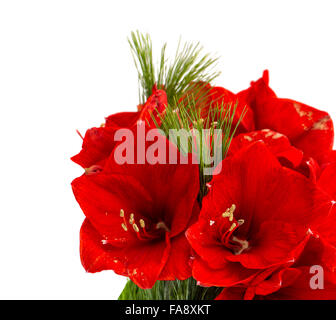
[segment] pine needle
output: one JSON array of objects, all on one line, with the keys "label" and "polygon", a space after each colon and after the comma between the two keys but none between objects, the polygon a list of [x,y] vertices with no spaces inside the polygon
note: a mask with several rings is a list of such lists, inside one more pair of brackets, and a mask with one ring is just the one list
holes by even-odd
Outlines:
[{"label": "pine needle", "polygon": [[162,46],[160,58],[157,65],[153,60],[153,50],[151,38],[148,34],[144,35],[138,31],[131,33],[131,37],[128,40],[136,67],[138,72],[139,90],[139,97],[140,103],[144,103],[151,94],[154,84],[157,84],[158,88],[164,88],[167,94],[168,102],[172,102],[175,99],[179,99],[188,86],[193,82],[210,82],[220,74],[220,73],[213,70],[218,60],[218,57],[213,58],[208,54],[203,54],[203,49],[200,43],[188,43],[182,44],[180,39],[177,48],[175,58],[170,62],[166,57],[166,51],[167,43]]},{"label": "pine needle", "polygon": [[222,288],[218,288],[214,287],[205,288],[197,286],[196,281],[192,278],[183,281],[179,280],[171,281],[157,281],[154,286],[150,289],[141,289],[130,280],[127,283],[123,291],[119,297],[119,300],[212,300],[221,292]]},{"label": "pine needle", "polygon": [[[212,156],[216,155],[223,159],[226,157],[231,141],[241,121],[245,114],[245,109],[237,123],[233,125],[234,116],[238,103],[232,104],[217,104],[210,106],[208,116],[205,121],[201,115],[201,110],[196,109],[196,102],[192,96],[187,96],[187,102],[175,102],[175,104],[167,106],[165,115],[161,119],[161,127],[155,122],[157,127],[164,131],[166,135],[179,149],[184,154],[193,152],[199,154],[200,184],[201,190],[199,200],[201,201],[207,190],[206,183],[210,181],[212,176],[204,173],[209,171],[205,169],[214,165],[209,158],[204,158],[204,156]],[[189,133],[193,128],[199,135],[198,144],[195,149],[193,136],[188,136],[189,141],[187,146],[169,134],[171,129],[180,130],[184,129]],[[220,137],[215,135],[215,129],[220,130],[223,135]],[[210,119],[216,119],[216,122],[210,122]],[[211,141],[211,143],[203,143],[203,141]]]}]

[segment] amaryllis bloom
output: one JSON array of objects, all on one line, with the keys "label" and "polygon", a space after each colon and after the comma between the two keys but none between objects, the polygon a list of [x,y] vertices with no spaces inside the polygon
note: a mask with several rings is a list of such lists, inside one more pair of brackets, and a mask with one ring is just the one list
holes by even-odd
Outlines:
[{"label": "amaryllis bloom", "polygon": [[[236,94],[235,94],[224,88],[220,87],[212,87],[208,84],[201,84],[203,99],[197,106],[201,110],[201,114],[205,119],[210,116],[209,122],[217,121],[211,117],[212,111],[217,107],[226,109],[230,108],[232,112],[236,108],[233,120],[233,128],[239,123],[237,134],[242,133],[247,133],[251,131],[267,129],[274,131],[287,136],[291,144],[305,153],[306,159],[312,158],[316,160],[321,164],[328,162],[336,161],[335,153],[332,151],[334,134],[333,123],[328,113],[314,108],[300,102],[288,99],[278,98],[275,93],[269,86],[269,75],[267,70],[265,70],[261,79],[251,83],[251,87]],[[200,85],[194,84],[189,91],[189,95],[193,95],[193,90],[199,89]],[[244,118],[240,118],[245,112]]]},{"label": "amaryllis bloom", "polygon": [[267,69],[263,74],[262,78],[255,82],[252,82],[250,88],[240,92],[236,95],[237,99],[242,103],[247,105],[254,112],[254,118],[255,128],[260,130],[266,128],[286,135],[294,146],[304,151],[305,155],[313,158],[320,162],[324,161],[325,155],[331,152],[333,145],[334,133],[332,120],[328,113],[299,102],[288,99],[278,98],[272,89],[268,86],[269,82],[269,75]]},{"label": "amaryllis bloom", "polygon": [[276,268],[261,272],[253,278],[247,286],[240,286],[225,288],[216,299],[219,300],[239,300],[244,299],[249,300],[253,299],[262,300],[336,300],[336,274],[330,265],[335,266],[336,258],[336,249],[322,241],[320,237],[316,235],[312,235],[302,253],[296,262],[284,267]]},{"label": "amaryllis bloom", "polygon": [[310,229],[328,216],[333,201],[311,181],[299,173],[282,166],[263,142],[256,142],[222,161],[222,171],[209,182],[209,193],[204,197],[199,220],[186,231],[187,238],[195,252],[195,258],[193,262],[193,277],[201,284],[207,286],[221,286],[225,287],[249,283],[258,273],[296,261],[305,246],[311,235]]},{"label": "amaryllis bloom", "polygon": [[114,137],[116,131],[122,128],[134,128],[138,121],[144,121],[147,127],[152,128],[156,127],[152,117],[153,116],[159,125],[162,118],[159,118],[164,116],[167,104],[167,96],[164,90],[158,90],[156,86],[154,86],[151,95],[144,105],[139,106],[139,112],[123,112],[111,115],[107,117],[105,123],[99,127],[95,127],[87,130],[83,139],[82,150],[76,155],[71,158],[75,163],[80,165],[87,170],[88,173],[95,172],[103,167],[106,160],[110,155],[116,144]]},{"label": "amaryllis bloom", "polygon": [[[191,276],[190,261],[191,249],[185,237],[185,232],[190,223],[196,219],[199,213],[197,198],[199,191],[199,167],[190,161],[186,164],[147,164],[117,164],[112,153],[106,162],[101,172],[83,175],[72,182],[73,192],[86,217],[80,232],[80,250],[82,263],[87,272],[96,272],[104,270],[113,270],[118,274],[129,277],[135,283],[142,288],[151,288],[157,280],[172,280],[179,279],[183,280]],[[167,147],[173,147],[166,139]]]}]

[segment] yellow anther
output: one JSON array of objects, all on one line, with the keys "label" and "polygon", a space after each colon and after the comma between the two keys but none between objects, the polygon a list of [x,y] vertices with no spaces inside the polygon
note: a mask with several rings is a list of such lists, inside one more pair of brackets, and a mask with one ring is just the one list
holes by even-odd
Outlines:
[{"label": "yellow anther", "polygon": [[222,214],[223,219],[224,218],[229,217],[231,216],[230,212],[226,211]]},{"label": "yellow anther", "polygon": [[142,219],[140,219],[139,222],[141,227],[144,228],[145,228],[145,221]]},{"label": "yellow anther", "polygon": [[229,229],[229,233],[230,232],[238,225],[235,223],[233,223]]},{"label": "yellow anther", "polygon": [[122,217],[123,219],[124,215],[124,210],[122,209],[120,209],[120,217]]},{"label": "yellow anther", "polygon": [[124,231],[128,231],[127,227],[123,222],[121,225],[124,230]]},{"label": "yellow anther", "polygon": [[133,228],[135,232],[139,232],[139,228],[138,227],[134,222],[133,227]]},{"label": "yellow anther", "polygon": [[230,207],[229,212],[233,214],[236,208],[236,205],[234,204],[232,204],[231,209]]},{"label": "yellow anther", "polygon": [[134,215],[132,212],[130,215],[129,223],[132,224],[134,223]]},{"label": "yellow anther", "polygon": [[232,222],[234,217],[233,214],[236,208],[237,207],[233,204],[230,208],[226,209],[226,210],[222,215],[223,218],[229,218],[229,221]]}]

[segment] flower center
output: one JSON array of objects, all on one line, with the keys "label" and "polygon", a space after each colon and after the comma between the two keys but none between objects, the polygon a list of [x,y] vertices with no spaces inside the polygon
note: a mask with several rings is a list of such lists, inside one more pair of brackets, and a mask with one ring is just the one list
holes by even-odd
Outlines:
[{"label": "flower center", "polygon": [[232,203],[232,206],[222,213],[221,217],[227,221],[222,221],[222,227],[220,231],[221,237],[220,235],[220,240],[223,245],[229,249],[236,255],[240,254],[249,248],[249,244],[247,240],[241,239],[234,234],[240,226],[244,224],[245,221],[243,219],[235,220],[234,213],[236,209],[236,205]]},{"label": "flower center", "polygon": [[120,211],[120,216],[123,221],[121,224],[121,226],[125,232],[135,232],[139,240],[149,240],[156,239],[162,236],[162,231],[166,232],[170,232],[170,230],[167,226],[164,221],[160,221],[156,223],[154,223],[151,221],[141,218],[136,221],[134,213],[131,213],[127,220],[125,212],[122,208]]}]

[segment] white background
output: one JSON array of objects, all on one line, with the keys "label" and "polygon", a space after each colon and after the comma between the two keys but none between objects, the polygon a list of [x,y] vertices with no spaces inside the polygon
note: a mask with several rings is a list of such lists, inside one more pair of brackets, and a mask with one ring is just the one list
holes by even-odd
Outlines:
[{"label": "white background", "polygon": [[222,1],[72,1],[27,1],[0,1],[0,144],[0,298],[35,299],[116,299],[121,291],[125,280],[110,271],[94,274],[86,273],[80,263],[78,248],[79,244],[79,230],[84,217],[72,194],[70,184],[72,179],[82,174],[82,169],[68,159],[80,150],[81,140],[74,130],[79,129],[83,134],[87,128],[101,124],[106,116],[115,112],[135,109],[138,102],[137,77],[126,39],[133,29],[151,33],[156,48],[166,40],[173,50],[180,35],[183,39],[200,41],[206,50],[221,55],[219,67],[223,74],[215,83],[236,92],[249,86],[249,81],[258,79],[266,67],[270,70],[270,84],[279,96],[295,99],[328,111],[336,121],[335,79],[336,69],[336,50],[335,37],[336,25],[334,1]]}]

